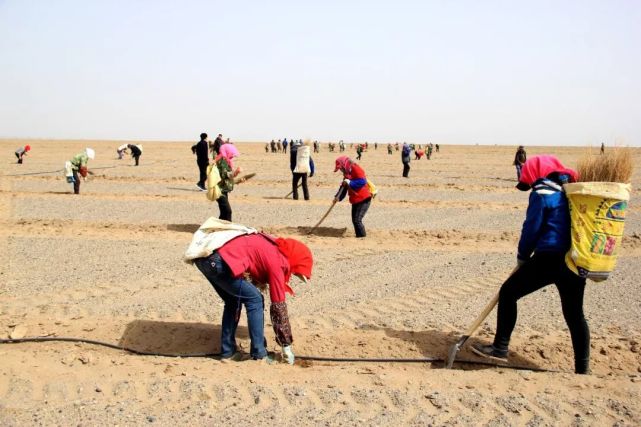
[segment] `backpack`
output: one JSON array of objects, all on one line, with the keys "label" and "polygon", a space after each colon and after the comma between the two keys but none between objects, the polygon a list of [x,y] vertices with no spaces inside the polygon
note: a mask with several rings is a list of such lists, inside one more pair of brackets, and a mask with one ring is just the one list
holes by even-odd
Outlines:
[{"label": "backpack", "polygon": [[297,148],[296,157],[296,164],[295,168],[293,172],[296,173],[311,173],[310,162],[310,147],[308,146],[302,145]]},{"label": "backpack", "polygon": [[373,200],[376,196],[378,192],[377,188],[367,177],[366,180],[366,184],[372,196],[372,198]]}]

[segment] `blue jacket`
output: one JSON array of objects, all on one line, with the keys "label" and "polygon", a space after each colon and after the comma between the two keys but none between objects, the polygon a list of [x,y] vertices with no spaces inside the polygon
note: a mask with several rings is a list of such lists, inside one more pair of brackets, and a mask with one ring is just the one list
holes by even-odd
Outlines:
[{"label": "blue jacket", "polygon": [[529,204],[524,222],[518,247],[518,259],[523,260],[529,259],[533,252],[566,252],[570,247],[570,216],[567,198],[560,185],[548,179],[540,179],[534,183],[529,199]]}]

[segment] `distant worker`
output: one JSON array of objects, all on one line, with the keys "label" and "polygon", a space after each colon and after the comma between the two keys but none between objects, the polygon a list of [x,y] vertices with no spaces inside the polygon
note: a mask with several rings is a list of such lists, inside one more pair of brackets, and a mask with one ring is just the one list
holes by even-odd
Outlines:
[{"label": "distant worker", "polygon": [[439,152],[440,148],[439,144],[435,144],[435,152]]},{"label": "distant worker", "polygon": [[72,179],[70,180],[73,184],[74,190],[74,194],[80,194],[80,176],[85,182],[89,173],[88,166],[88,161],[95,159],[95,151],[90,148],[86,148],[85,151],[78,154],[65,164],[65,168],[67,171],[67,176],[70,171]]},{"label": "distant worker", "polygon": [[29,152],[31,148],[30,145],[26,145],[23,147],[18,148],[15,152],[15,154],[17,158],[17,164],[22,164],[23,162],[23,157]]},{"label": "distant worker", "polygon": [[407,143],[403,143],[403,147],[401,152],[401,156],[403,167],[403,172],[402,176],[406,178],[410,177],[409,176],[410,166],[411,156],[410,158],[411,150]]},{"label": "distant worker", "polygon": [[335,162],[335,172],[340,170],[343,174],[343,181],[340,189],[333,199],[335,203],[343,200],[346,195],[349,195],[349,201],[352,206],[351,217],[357,239],[366,237],[366,231],[362,221],[369,208],[372,198],[372,194],[367,183],[367,178],[365,172],[361,167],[346,156],[339,156]]},{"label": "distant worker", "polygon": [[298,184],[302,179],[302,185],[304,200],[308,200],[310,199],[307,181],[308,176],[311,178],[314,174],[314,163],[310,153],[310,148],[308,143],[304,144],[292,144],[290,151],[290,169],[292,172],[292,183],[293,199],[298,201]]},{"label": "distant worker", "polygon": [[131,152],[131,156],[135,161],[135,166],[138,166],[140,157],[142,154],[142,145],[127,144],[127,149],[128,147]]},{"label": "distant worker", "polygon": [[214,141],[211,145],[210,150],[212,154],[212,158],[218,155],[220,148],[224,143],[222,134],[218,134],[218,135]]},{"label": "distant worker", "polygon": [[523,145],[520,145],[517,150],[514,161],[513,163],[516,169],[517,176],[517,180],[520,180],[522,168],[525,163],[527,159],[526,151],[525,150]]},{"label": "distant worker", "polygon": [[233,158],[238,157],[239,153],[236,147],[232,144],[223,144],[218,155],[215,160],[221,180],[219,185],[222,191],[222,195],[217,200],[219,208],[219,219],[230,221],[232,221],[232,210],[229,201],[229,193],[234,189],[234,179],[241,171],[240,167],[234,170],[233,162]]},{"label": "distant worker", "polygon": [[605,146],[603,142],[602,143],[600,149],[600,154],[603,155],[605,150]]},{"label": "distant worker", "polygon": [[[196,155],[197,164],[199,169],[199,180],[196,186],[200,191],[207,191],[205,184],[207,177],[207,167],[209,164],[207,134],[202,132],[200,135],[200,141],[191,147],[192,153]],[[218,141],[218,138],[215,140]]]},{"label": "distant worker", "polygon": [[363,151],[363,145],[361,144],[357,144],[356,151],[357,156],[356,158],[357,160],[361,160]]},{"label": "distant worker", "polygon": [[[282,142],[283,152],[285,155],[287,152],[288,145],[289,145],[287,141],[285,140]],[[291,146],[290,149],[291,151]]]},{"label": "distant worker", "polygon": [[118,160],[122,160],[124,155],[125,154],[127,153],[128,145],[129,144],[123,144],[117,148]]}]

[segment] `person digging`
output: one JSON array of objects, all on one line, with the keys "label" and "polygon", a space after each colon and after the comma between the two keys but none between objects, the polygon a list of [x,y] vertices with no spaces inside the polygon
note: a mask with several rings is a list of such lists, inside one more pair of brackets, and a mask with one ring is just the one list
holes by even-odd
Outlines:
[{"label": "person digging", "polygon": [[292,346],[293,338],[285,297],[286,293],[293,294],[290,284],[290,278],[294,275],[306,283],[311,279],[313,263],[312,253],[306,245],[296,239],[275,237],[262,233],[257,233],[254,229],[214,218],[210,218],[195,234],[191,244],[185,255],[185,260],[194,264],[208,280],[224,303],[221,333],[221,358],[225,359],[242,360],[236,341],[236,332],[242,308],[245,305],[250,341],[250,357],[255,360],[265,360],[271,364],[274,360],[267,352],[264,331],[264,298],[259,289],[268,288],[270,302],[270,315],[276,341],[281,347],[283,360],[294,365],[295,357]]},{"label": "person digging", "polygon": [[503,284],[499,293],[496,331],[493,344],[473,344],[470,350],[477,355],[507,362],[509,341],[517,320],[517,300],[552,283],[556,285],[560,295],[563,314],[569,329],[574,350],[575,372],[580,375],[589,373],[590,334],[583,310],[583,303],[586,280],[573,273],[565,264],[565,255],[571,246],[570,231],[570,216],[567,199],[562,184],[577,181],[578,177],[574,170],[564,167],[556,157],[547,155],[531,157],[524,164],[517,188],[523,191],[532,190],[529,197],[529,203],[518,246],[517,264],[518,268]]}]

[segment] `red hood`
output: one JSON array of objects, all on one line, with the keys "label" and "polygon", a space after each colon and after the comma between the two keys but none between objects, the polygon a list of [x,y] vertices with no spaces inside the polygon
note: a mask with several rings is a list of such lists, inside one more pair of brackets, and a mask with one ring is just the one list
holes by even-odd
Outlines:
[{"label": "red hood", "polygon": [[562,164],[555,156],[549,155],[539,155],[528,158],[523,166],[519,182],[526,184],[528,186],[532,186],[538,179],[545,178],[550,174],[556,172],[562,174],[566,174],[570,176],[570,182],[576,182],[578,178],[577,172],[562,165]]},{"label": "red hood", "polygon": [[287,291],[293,294],[293,292],[288,285],[292,274],[300,274],[309,279],[311,278],[313,263],[312,253],[306,245],[301,242],[294,239],[286,238],[277,238],[275,241],[278,248],[288,261],[290,268],[289,274],[286,276]]}]

